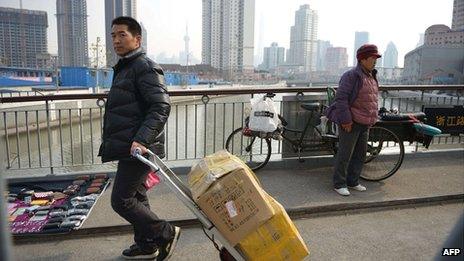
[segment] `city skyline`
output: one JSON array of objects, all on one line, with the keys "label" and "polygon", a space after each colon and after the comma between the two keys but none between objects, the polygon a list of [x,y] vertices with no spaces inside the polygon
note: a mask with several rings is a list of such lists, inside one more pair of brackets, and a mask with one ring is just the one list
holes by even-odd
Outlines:
[{"label": "city skyline", "polygon": [[[276,42],[288,50],[290,35],[289,29],[294,20],[294,12],[303,4],[307,4],[319,13],[319,40],[329,41],[335,46],[346,47],[349,55],[349,60],[352,60],[354,36],[354,31],[366,31],[370,32],[371,42],[379,45],[379,51],[384,52],[388,43],[392,41],[396,43],[399,55],[397,64],[402,67],[404,55],[415,48],[420,33],[433,24],[444,24],[451,27],[453,0],[422,1],[418,0],[404,1],[395,0],[379,3],[372,8],[372,1],[360,0],[354,5],[348,1],[324,0],[294,0],[284,4],[276,0],[256,0],[254,55],[261,53],[264,47]],[[170,1],[139,0],[137,8],[139,13],[137,18],[144,23],[150,36],[148,40],[148,48],[152,55],[156,56],[164,52],[169,56],[177,55],[184,45],[185,23],[189,24],[191,54],[196,57],[201,57],[201,1],[174,0]],[[55,0],[23,0],[24,9],[41,10],[47,11],[49,23],[48,33],[49,51],[53,54],[57,53]],[[96,42],[96,37],[105,37],[104,18],[104,1],[87,1],[88,9],[89,37],[89,45]],[[1,6],[19,8],[19,0],[4,0]],[[413,14],[410,10],[420,10]],[[254,64],[262,62],[256,60]],[[361,12],[363,15],[354,15]]]},{"label": "city skyline", "polygon": [[221,0],[204,0],[202,7],[202,63],[207,64],[223,72],[223,76],[229,80],[233,79],[238,74],[253,71],[254,26],[255,4],[255,0],[238,0],[222,2]]}]

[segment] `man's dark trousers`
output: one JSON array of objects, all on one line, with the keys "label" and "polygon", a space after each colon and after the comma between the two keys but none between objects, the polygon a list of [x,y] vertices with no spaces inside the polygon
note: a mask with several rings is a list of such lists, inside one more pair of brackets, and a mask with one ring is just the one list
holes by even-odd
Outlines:
[{"label": "man's dark trousers", "polygon": [[142,247],[149,247],[159,245],[168,242],[173,238],[174,232],[173,227],[167,222],[158,218],[150,209],[146,193],[146,189],[143,185],[150,168],[142,162],[133,159],[131,160],[120,160],[118,166],[111,197],[111,204],[115,212],[132,224],[134,231],[134,240],[136,244]]}]

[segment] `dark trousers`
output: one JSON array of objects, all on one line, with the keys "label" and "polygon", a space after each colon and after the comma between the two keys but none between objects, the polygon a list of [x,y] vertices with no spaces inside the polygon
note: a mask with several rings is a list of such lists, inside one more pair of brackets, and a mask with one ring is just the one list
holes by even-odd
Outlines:
[{"label": "dark trousers", "polygon": [[333,184],[335,189],[351,186],[357,186],[359,183],[359,178],[362,171],[367,150],[368,126],[355,123],[353,123],[351,132],[345,132],[339,124],[339,143],[338,150],[335,161],[333,180]]},{"label": "dark trousers", "polygon": [[174,234],[173,227],[167,222],[158,218],[150,209],[145,187],[143,185],[150,168],[141,162],[133,160],[119,160],[118,167],[114,183],[111,198],[111,203],[112,207],[119,215],[132,224],[134,231],[134,241],[139,245],[143,247],[150,247],[162,244],[171,240]]}]

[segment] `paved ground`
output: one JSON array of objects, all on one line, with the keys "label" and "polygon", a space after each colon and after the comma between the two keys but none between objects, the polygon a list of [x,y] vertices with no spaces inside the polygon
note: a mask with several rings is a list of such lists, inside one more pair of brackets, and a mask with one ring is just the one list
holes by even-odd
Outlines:
[{"label": "paved ground", "polygon": [[[332,168],[329,159],[321,159],[303,164],[290,164],[284,168],[274,168],[270,166],[262,172],[257,173],[266,191],[274,197],[288,209],[324,207],[331,206],[341,207],[369,203],[396,202],[406,199],[420,199],[454,195],[461,195],[457,203],[412,205],[399,209],[365,209],[361,211],[339,212],[332,212],[323,216],[313,215],[306,219],[296,219],[295,223],[311,251],[311,260],[432,260],[464,209],[462,197],[464,193],[464,155],[462,150],[450,152],[420,153],[407,155],[399,172],[392,177],[382,182],[365,182],[369,190],[363,193],[355,192],[349,197],[338,196],[331,188],[331,178]],[[13,248],[17,260],[118,260],[121,250],[132,243],[131,235],[126,232],[120,232],[116,235],[98,234],[77,239],[65,239],[38,241],[31,244],[19,243]],[[199,228],[184,229],[179,247],[172,260],[218,260],[216,251]],[[152,206],[160,217],[172,220],[195,218],[176,198],[165,185],[161,185],[149,192]],[[111,186],[100,199],[81,231],[110,226],[127,225],[127,223],[115,214],[109,206]],[[176,173],[185,181],[185,173]]]},{"label": "paved ground", "polygon": [[[318,167],[308,166],[309,162],[277,169],[267,168],[257,173],[260,180],[265,190],[282,204],[287,209],[304,207],[325,206],[333,204],[345,204],[369,202],[438,196],[456,194],[464,194],[464,156],[463,151],[442,153],[428,153],[407,155],[399,171],[392,177],[381,182],[363,182],[369,189],[364,193],[354,193],[349,197],[338,196],[332,189],[331,182],[332,169],[329,159],[326,164],[318,162]],[[152,208],[162,218],[174,220],[194,217],[187,208],[183,206],[172,192],[164,185],[159,185],[150,191],[149,195]],[[83,228],[88,228],[128,224],[114,212],[110,206],[111,186],[96,204],[98,204],[84,224]],[[179,175],[182,180],[186,180],[186,175]]]},{"label": "paved ground", "polygon": [[[295,223],[311,252],[309,260],[431,260],[441,250],[443,243],[448,236],[464,209],[464,203],[450,204],[353,214],[321,217],[297,220]],[[120,255],[121,250],[131,243],[131,235],[126,234],[121,235],[87,238],[83,239],[21,245],[15,246],[13,251],[16,256],[16,260],[77,260],[121,260]],[[183,229],[178,247],[171,260],[196,260],[200,261],[211,260],[219,260],[217,251],[199,228]]]}]

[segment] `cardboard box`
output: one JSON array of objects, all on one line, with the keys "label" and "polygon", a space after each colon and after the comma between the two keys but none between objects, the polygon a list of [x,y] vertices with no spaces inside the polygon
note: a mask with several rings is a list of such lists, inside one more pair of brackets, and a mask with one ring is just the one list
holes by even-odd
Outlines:
[{"label": "cardboard box", "polygon": [[253,177],[243,169],[237,169],[219,179],[203,194],[198,199],[197,203],[206,215],[228,241],[231,245],[235,245],[275,214],[270,205],[266,200],[265,192],[259,186]]},{"label": "cardboard box", "polygon": [[[227,153],[221,152],[217,156],[213,155],[201,161],[198,165],[193,167],[191,173],[189,173],[189,184],[194,184],[191,188],[194,199],[200,208],[227,240],[230,244],[234,246],[249,234],[274,215],[274,211],[267,200],[267,196],[260,186],[253,173],[247,168],[245,164],[238,159]],[[216,160],[220,157],[223,160]],[[199,191],[203,191],[200,195]]]},{"label": "cardboard box", "polygon": [[270,197],[269,197],[272,207],[276,213],[273,217],[263,224],[256,230],[251,233],[239,243],[239,247],[246,256],[248,260],[298,261],[309,255],[309,251],[299,233],[283,207],[276,201]]},{"label": "cardboard box", "polygon": [[211,155],[209,155],[202,159],[196,164],[192,166],[191,170],[188,175],[188,182],[190,190],[191,190],[193,199],[196,200],[218,179],[234,170],[247,167],[246,165],[237,158],[236,158],[225,150],[222,150]]}]

